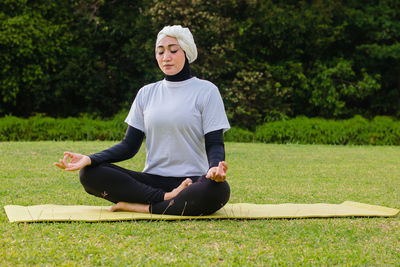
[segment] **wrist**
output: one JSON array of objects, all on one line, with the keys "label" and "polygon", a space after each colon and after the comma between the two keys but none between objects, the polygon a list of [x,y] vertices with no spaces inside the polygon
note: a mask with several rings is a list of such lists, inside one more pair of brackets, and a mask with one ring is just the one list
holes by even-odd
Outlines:
[{"label": "wrist", "polygon": [[88,166],[92,164],[92,160],[91,160],[90,156],[84,156],[86,157],[87,165]]}]

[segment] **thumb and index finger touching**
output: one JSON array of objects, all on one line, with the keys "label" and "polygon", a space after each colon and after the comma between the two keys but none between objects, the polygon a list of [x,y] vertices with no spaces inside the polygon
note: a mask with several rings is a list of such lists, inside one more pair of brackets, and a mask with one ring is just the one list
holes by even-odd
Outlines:
[{"label": "thumb and index finger touching", "polygon": [[224,181],[226,178],[226,172],[228,168],[228,166],[226,162],[224,161],[220,161],[217,167],[214,167],[210,169],[206,177],[207,178],[217,181]]},{"label": "thumb and index finger touching", "polygon": [[73,158],[74,154],[75,153],[68,152],[64,152],[64,156],[63,159],[60,159],[59,162],[55,162],[52,164],[62,169],[67,170],[77,170],[75,169],[70,167],[73,167],[69,165],[72,165],[68,162],[68,158]]}]

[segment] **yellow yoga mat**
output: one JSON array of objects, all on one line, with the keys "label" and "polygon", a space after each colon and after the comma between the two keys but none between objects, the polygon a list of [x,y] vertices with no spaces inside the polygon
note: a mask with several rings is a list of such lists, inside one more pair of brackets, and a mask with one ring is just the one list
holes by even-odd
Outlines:
[{"label": "yellow yoga mat", "polygon": [[49,204],[45,205],[26,206],[10,205],[5,206],[4,208],[10,222],[76,221],[90,222],[105,221],[146,220],[173,220],[216,219],[262,219],[285,218],[317,218],[340,217],[394,217],[398,215],[400,210],[386,207],[349,201],[346,201],[341,204],[326,204],[322,203],[316,204],[254,204],[244,203],[228,204],[214,214],[206,216],[179,216],[169,215],[147,214],[131,212],[109,212],[109,206],[88,206],[80,205],[70,206]]}]

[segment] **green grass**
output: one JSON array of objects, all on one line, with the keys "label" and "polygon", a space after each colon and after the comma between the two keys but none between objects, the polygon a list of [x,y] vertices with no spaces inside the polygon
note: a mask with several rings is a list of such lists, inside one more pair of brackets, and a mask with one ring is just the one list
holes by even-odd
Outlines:
[{"label": "green grass", "polygon": [[[158,221],[139,221],[104,223],[41,223],[25,224],[9,223],[2,208],[0,214],[0,266],[9,265],[86,265],[201,265],[268,265],[273,264],[296,265],[398,265],[400,261],[400,218],[343,218],[321,219],[270,220]],[[358,146],[282,145],[227,143],[226,148],[229,167],[229,179],[232,192],[230,202],[275,203],[316,203],[320,202],[339,203],[348,200],[400,208],[400,147]],[[75,204],[108,205],[107,201],[87,195],[80,185],[76,172],[64,172],[51,165],[59,158],[64,150],[91,153],[109,147],[113,142],[97,142],[20,142],[0,143],[0,201],[3,206],[8,204],[29,205],[50,203],[71,205]],[[119,164],[125,167],[141,170],[144,162],[144,152],[142,149],[136,158]]]}]

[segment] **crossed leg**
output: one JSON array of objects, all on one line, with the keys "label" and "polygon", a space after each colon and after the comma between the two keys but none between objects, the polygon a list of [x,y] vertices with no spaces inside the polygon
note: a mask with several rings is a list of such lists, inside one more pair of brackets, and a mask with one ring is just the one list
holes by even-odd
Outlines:
[{"label": "crossed leg", "polygon": [[227,182],[218,182],[208,179],[204,176],[184,180],[177,177],[166,177],[131,171],[112,164],[104,164],[97,166],[90,166],[83,168],[80,172],[80,179],[83,186],[87,192],[98,197],[103,198],[115,203],[110,210],[113,211],[130,211],[146,213],[181,215],[199,215],[211,214],[226,204],[229,199],[230,191],[229,186]]},{"label": "crossed leg", "polygon": [[[128,211],[132,212],[149,213],[149,210],[150,204],[133,203],[125,202],[121,201],[114,205],[109,210],[113,212],[118,211]],[[188,178],[182,182],[178,187],[174,189],[170,192],[165,193],[164,198],[164,200],[168,200],[173,198],[177,196],[180,192],[192,184],[192,180]]]}]

